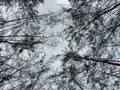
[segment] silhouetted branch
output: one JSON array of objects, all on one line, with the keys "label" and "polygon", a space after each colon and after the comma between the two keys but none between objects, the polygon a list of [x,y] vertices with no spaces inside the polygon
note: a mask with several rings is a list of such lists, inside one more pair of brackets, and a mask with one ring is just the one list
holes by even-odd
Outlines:
[{"label": "silhouetted branch", "polygon": [[[118,61],[114,60],[114,63],[112,60],[101,58],[92,58],[85,56],[87,57],[78,56],[76,57],[72,58],[76,60],[75,61],[85,60],[92,61],[99,62],[112,65],[116,66],[120,66],[120,62],[119,64]],[[116,62],[115,63],[115,61],[116,61]]]}]

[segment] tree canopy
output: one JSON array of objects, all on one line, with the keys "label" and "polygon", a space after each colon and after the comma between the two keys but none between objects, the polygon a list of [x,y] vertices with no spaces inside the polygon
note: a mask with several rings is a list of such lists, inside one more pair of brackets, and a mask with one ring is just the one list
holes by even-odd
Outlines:
[{"label": "tree canopy", "polygon": [[[0,7],[1,8],[0,15],[0,89],[3,90],[119,90],[120,88],[120,69],[119,71],[120,65],[120,31],[119,32],[120,26],[120,0],[69,0],[71,8],[66,8],[62,7],[62,9],[57,12],[49,12],[46,14],[39,14],[39,6],[46,3],[42,0],[0,0]],[[57,47],[57,52],[49,49],[53,47]],[[59,46],[60,41],[64,47]],[[62,48],[63,51],[58,51]],[[52,53],[56,53],[53,56]]]}]

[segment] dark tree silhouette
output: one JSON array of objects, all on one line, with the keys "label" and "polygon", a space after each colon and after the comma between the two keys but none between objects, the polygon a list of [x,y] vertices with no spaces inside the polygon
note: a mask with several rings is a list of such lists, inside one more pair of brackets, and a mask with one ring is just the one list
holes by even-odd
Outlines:
[{"label": "dark tree silhouette", "polygon": [[[73,80],[74,83],[79,86],[76,82],[77,81],[79,81],[79,83],[83,89],[88,90],[105,90],[109,90],[114,89],[112,90],[117,90],[117,86],[119,89],[119,82],[120,84],[119,78],[120,78],[118,74],[119,72],[120,61],[119,52],[119,42],[120,16],[120,1],[118,0],[69,0],[71,3],[72,8],[66,11],[71,13],[72,21],[73,19],[73,24],[70,25],[66,31],[67,35],[68,35],[67,39],[69,42],[69,49],[64,56],[65,67],[70,70],[70,67],[74,65],[77,70],[74,70],[75,74],[75,81]],[[69,68],[65,65],[70,64]],[[114,83],[109,83],[112,81]],[[76,90],[78,90],[77,87]]]},{"label": "dark tree silhouette", "polygon": [[[0,6],[5,7],[7,13],[14,12],[8,18],[4,17],[1,9],[0,16],[0,90],[119,90],[120,88],[120,69],[119,71],[120,63],[120,36],[120,30],[119,32],[120,26],[120,0],[69,0],[71,7],[70,9],[64,8],[57,12],[40,15],[38,13],[38,6],[45,1],[42,0],[0,0]],[[68,46],[64,53],[54,56],[48,57],[43,49],[42,45],[44,46],[51,43],[53,45],[55,40],[61,36],[65,39],[68,44]],[[44,28],[50,25],[50,29],[56,25],[58,25],[58,23],[66,25],[66,29],[58,35],[49,34],[51,33]],[[61,70],[54,71],[52,66],[55,61],[59,61],[59,65],[61,65],[57,67]],[[12,10],[14,8],[18,9],[16,11]]]}]

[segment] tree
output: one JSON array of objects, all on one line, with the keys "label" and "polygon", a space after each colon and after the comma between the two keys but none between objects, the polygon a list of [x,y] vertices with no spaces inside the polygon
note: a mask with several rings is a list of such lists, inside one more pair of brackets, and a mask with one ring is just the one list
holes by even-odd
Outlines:
[{"label": "tree", "polygon": [[[120,18],[120,0],[69,0],[71,7],[70,9],[64,8],[56,13],[50,13],[42,15],[38,15],[37,6],[44,1],[38,0],[1,0],[1,6],[6,8],[6,12],[12,12],[11,16],[7,18],[3,16],[1,11],[0,32],[0,40],[1,44],[0,49],[2,53],[0,57],[1,58],[0,63],[0,89],[7,90],[113,90],[119,90],[120,81],[119,80],[120,76],[119,75],[120,60],[119,53],[119,30],[120,22],[119,24]],[[48,57],[43,49],[46,44],[54,44],[53,41],[57,40],[55,37],[59,38],[59,36],[66,36],[66,43],[68,40],[68,46],[64,53],[53,56]],[[66,28],[63,33],[61,28],[62,34],[56,35],[50,33],[44,28],[50,26],[50,29],[59,23],[68,24],[68,28],[66,24]],[[55,61],[59,61],[58,71],[55,71],[52,66]],[[12,7],[17,7],[16,11],[12,11]],[[73,23],[66,23],[65,19],[66,20]]]},{"label": "tree", "polygon": [[[120,73],[119,70],[120,63],[119,62],[120,57],[119,56],[119,32],[120,22],[119,24],[120,18],[120,4],[119,0],[83,0],[69,0],[71,3],[72,8],[66,11],[71,13],[72,21],[73,19],[73,24],[70,25],[66,31],[66,32],[68,36],[67,40],[69,41],[69,46],[70,50],[66,53],[64,59],[65,63],[65,67],[69,69],[74,66],[75,69],[78,69],[74,71],[75,75],[74,80],[72,77],[72,82],[76,83],[76,85],[81,86],[80,89],[83,90],[88,90],[89,87],[90,89],[91,90],[109,90],[114,89],[112,90],[117,90],[117,85],[119,89],[119,82],[120,84],[119,78],[120,78],[118,74],[116,73]],[[70,64],[69,67],[70,68],[66,67],[67,64]],[[112,82],[112,83],[109,82],[113,81]]]},{"label": "tree", "polygon": [[[38,44],[43,44],[45,39],[42,38],[47,38],[47,35],[46,37],[42,34],[44,34],[43,29],[44,27],[40,21],[40,17],[42,21],[42,18],[45,19],[46,15],[42,15],[38,16],[38,12],[35,8],[40,3],[44,1],[40,0],[1,0],[0,3],[2,4],[1,7],[6,8],[6,12],[10,13],[11,15],[7,17],[3,17],[5,16],[1,14],[4,13],[1,11],[0,31],[0,40],[1,50],[0,59],[1,57],[0,64],[0,89],[3,90],[31,90],[42,87],[41,86],[40,83],[42,83],[42,79],[40,82],[39,79],[43,77],[44,73],[48,71],[50,62],[44,62],[45,57],[46,57],[41,45],[38,50],[36,48]],[[18,9],[16,10],[12,9],[14,8]],[[37,87],[35,86],[38,85]],[[40,25],[41,23],[41,27]]]}]

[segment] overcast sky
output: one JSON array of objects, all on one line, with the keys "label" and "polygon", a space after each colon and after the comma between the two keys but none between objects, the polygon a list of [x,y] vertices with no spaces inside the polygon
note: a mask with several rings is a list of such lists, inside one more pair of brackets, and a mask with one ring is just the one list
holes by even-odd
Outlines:
[{"label": "overcast sky", "polygon": [[60,7],[64,7],[69,8],[70,6],[68,0],[45,0],[45,4],[42,6],[46,9],[44,10],[52,11],[56,11],[60,9],[62,8]]},{"label": "overcast sky", "polygon": [[[63,7],[69,8],[70,6],[68,1],[66,0],[45,0],[45,4],[43,5],[43,9],[39,9],[41,10],[45,10],[42,12],[47,13],[49,11],[57,12],[58,11],[61,9],[61,5]],[[67,40],[65,40],[61,38],[62,39],[58,38],[56,39],[59,41],[61,41],[56,45],[58,46],[53,47],[49,47],[49,46],[44,48],[44,49],[46,53],[47,57],[51,57],[52,55],[56,55],[62,53],[63,51],[61,50],[64,50],[68,43],[65,41]],[[65,29],[65,26],[63,24],[59,24],[56,26],[53,27],[55,28],[49,28],[52,30],[58,32],[63,32],[61,31]],[[57,61],[53,64],[51,65],[55,68],[53,69],[58,69],[61,64],[61,61]]]}]

